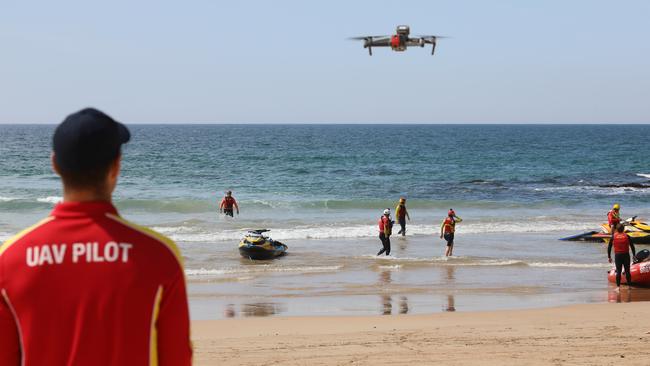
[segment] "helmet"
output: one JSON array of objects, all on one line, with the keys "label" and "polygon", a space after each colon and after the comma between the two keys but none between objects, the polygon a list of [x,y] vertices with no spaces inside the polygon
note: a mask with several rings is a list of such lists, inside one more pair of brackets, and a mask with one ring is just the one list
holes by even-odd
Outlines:
[{"label": "helmet", "polygon": [[615,210],[619,210],[620,209],[620,205],[617,203],[616,202],[613,206],[614,211]]},{"label": "helmet", "polygon": [[451,208],[448,212],[448,216],[455,216],[455,211],[452,209]]},{"label": "helmet", "polygon": [[388,208],[384,210],[383,213],[385,215],[390,215],[390,208],[389,210]]}]

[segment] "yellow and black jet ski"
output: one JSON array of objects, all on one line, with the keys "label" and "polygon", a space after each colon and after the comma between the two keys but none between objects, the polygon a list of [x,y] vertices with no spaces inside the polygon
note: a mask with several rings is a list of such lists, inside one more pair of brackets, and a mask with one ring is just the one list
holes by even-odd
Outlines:
[{"label": "yellow and black jet ski", "polygon": [[[633,244],[650,244],[650,226],[646,223],[639,221],[636,216],[635,216],[622,222],[625,226],[625,231],[629,236]],[[606,223],[602,223],[599,231],[592,231],[563,238],[559,240],[578,241],[584,241],[603,242],[608,244],[611,237],[611,231],[609,225]]]},{"label": "yellow and black jet ski", "polygon": [[242,257],[257,260],[262,260],[271,259],[285,254],[288,248],[285,244],[274,240],[263,234],[271,230],[265,229],[259,229],[257,230],[249,230],[239,244],[239,251]]}]

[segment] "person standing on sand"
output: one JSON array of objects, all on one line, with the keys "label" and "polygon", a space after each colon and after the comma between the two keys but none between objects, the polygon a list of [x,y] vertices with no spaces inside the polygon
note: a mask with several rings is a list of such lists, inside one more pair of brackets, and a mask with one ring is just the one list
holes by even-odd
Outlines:
[{"label": "person standing on sand", "polygon": [[410,217],[407,210],[405,205],[406,199],[402,196],[399,201],[399,203],[396,208],[396,216],[400,225],[401,229],[398,233],[405,237],[406,229],[406,218],[410,221]]},{"label": "person standing on sand", "polygon": [[617,286],[616,291],[620,290],[621,274],[622,267],[625,269],[626,282],[629,288],[631,283],[630,262],[631,261],[629,252],[631,248],[634,257],[636,254],[635,247],[630,239],[629,235],[624,232],[624,226],[619,223],[616,228],[616,231],[613,235],[608,245],[608,249],[607,250],[609,263],[612,263],[611,252],[612,247],[614,247],[615,256],[614,259],[616,271],[616,284]]},{"label": "person standing on sand", "polygon": [[239,214],[239,208],[237,203],[235,199],[232,195],[232,191],[228,190],[222,200],[219,207],[220,211],[220,213],[224,213],[227,216],[233,217],[233,206],[236,210],[238,216]]},{"label": "person standing on sand", "polygon": [[456,223],[462,222],[462,219],[456,215],[454,210],[450,209],[448,212],[448,216],[443,220],[440,230],[440,238],[447,241],[445,256],[449,257],[453,255],[453,247],[454,243],[455,227]]},{"label": "person standing on sand", "polygon": [[390,237],[392,230],[393,222],[390,217],[390,209],[386,208],[384,211],[378,222],[379,230],[379,237],[381,241],[383,248],[377,253],[377,257],[378,256],[385,252],[386,256],[390,255],[391,245],[390,241]]},{"label": "person standing on sand", "polygon": [[121,146],[130,140],[130,133],[126,127],[96,109],[88,108],[68,116],[56,129],[53,136],[52,168],[63,180],[63,202],[56,205],[48,217],[11,238],[0,247],[0,365],[192,365],[187,294],[181,255],[172,241],[149,229],[135,225],[121,218],[112,203],[112,194],[117,184],[121,163]]}]

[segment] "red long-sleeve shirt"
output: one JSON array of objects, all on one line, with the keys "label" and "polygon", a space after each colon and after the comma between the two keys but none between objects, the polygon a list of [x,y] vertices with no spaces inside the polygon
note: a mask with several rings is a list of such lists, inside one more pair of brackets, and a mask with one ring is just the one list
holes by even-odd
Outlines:
[{"label": "red long-sleeve shirt", "polygon": [[113,206],[106,202],[65,202],[57,205],[49,217],[11,238],[0,247],[0,365],[190,365],[192,353],[190,341],[188,307],[184,274],[179,251],[172,241],[148,229],[131,224],[120,217]]}]

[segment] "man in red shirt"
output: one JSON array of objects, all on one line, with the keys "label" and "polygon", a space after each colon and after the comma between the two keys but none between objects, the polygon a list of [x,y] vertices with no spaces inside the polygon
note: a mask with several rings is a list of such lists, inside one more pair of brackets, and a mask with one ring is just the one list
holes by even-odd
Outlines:
[{"label": "man in red shirt", "polygon": [[63,182],[63,202],[57,205],[48,217],[5,242],[0,249],[0,365],[191,365],[192,350],[190,342],[188,309],[185,280],[179,251],[172,241],[150,230],[131,223],[121,218],[110,201],[120,172],[121,146],[131,138],[126,127],[98,110],[88,108],[70,115],[57,128],[53,137],[52,166]]},{"label": "man in red shirt", "polygon": [[624,267],[628,287],[631,283],[630,262],[631,260],[629,252],[631,248],[634,257],[636,254],[635,248],[629,237],[624,231],[624,225],[619,223],[616,227],[616,230],[613,234],[608,246],[607,250],[609,263],[612,263],[611,252],[612,247],[614,247],[615,257],[614,259],[616,271],[616,282],[617,286],[616,290],[618,291],[620,287],[621,277],[621,271]]},{"label": "man in red shirt", "polygon": [[239,208],[237,203],[235,199],[232,195],[232,191],[228,190],[225,195],[221,202],[219,207],[221,212],[228,216],[233,217],[233,208],[235,208],[238,215],[239,215]]},{"label": "man in red shirt", "polygon": [[383,213],[383,214],[378,221],[379,237],[381,241],[382,245],[382,249],[378,252],[377,256],[385,253],[386,256],[390,255],[391,248],[390,237],[392,230],[393,222],[390,217],[390,209],[386,208]]}]

